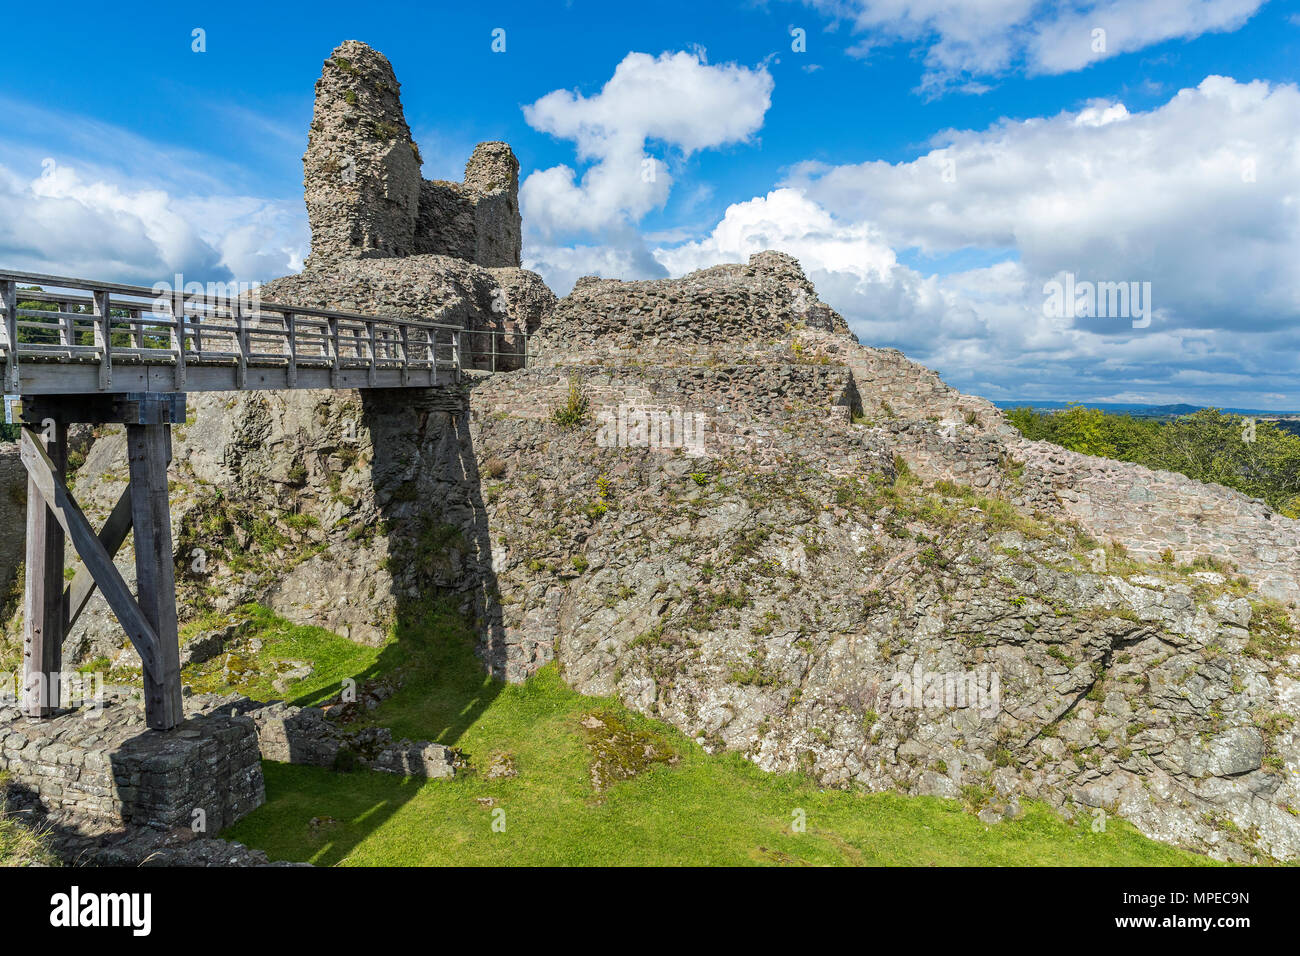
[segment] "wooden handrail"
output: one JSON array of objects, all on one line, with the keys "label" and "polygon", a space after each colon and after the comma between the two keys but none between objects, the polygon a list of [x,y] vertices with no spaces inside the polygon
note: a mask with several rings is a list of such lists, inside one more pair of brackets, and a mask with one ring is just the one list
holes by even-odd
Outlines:
[{"label": "wooden handrail", "polygon": [[[329,369],[329,387],[426,386],[440,384],[439,373],[450,371],[457,381],[463,369],[484,365],[495,372],[501,357],[510,356],[527,365],[528,335],[522,330],[467,329],[460,325],[407,316],[372,315],[260,301],[255,294],[230,298],[24,272],[0,271],[0,356],[6,393],[21,393],[24,366],[46,377],[33,387],[46,393],[54,392],[49,364],[98,365],[97,381],[76,380],[70,391],[119,391],[133,386],[114,384],[114,367],[167,366],[161,382],[150,372],[149,390],[185,392],[192,371],[203,379],[194,389],[322,387],[311,369]],[[19,284],[45,284],[56,289],[20,289]],[[478,349],[480,335],[490,336],[487,349]],[[50,308],[19,307],[19,303],[48,304]],[[510,336],[510,344],[502,349],[497,336]],[[219,366],[238,369],[234,375],[217,371]],[[122,381],[142,382],[141,372]],[[365,379],[359,385],[355,371],[362,370]]]}]

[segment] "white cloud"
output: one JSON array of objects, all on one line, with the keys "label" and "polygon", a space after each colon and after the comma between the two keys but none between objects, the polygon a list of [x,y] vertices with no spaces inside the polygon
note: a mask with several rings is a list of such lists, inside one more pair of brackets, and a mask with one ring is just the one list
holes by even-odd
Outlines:
[{"label": "white cloud", "polygon": [[[871,162],[834,168],[810,163],[794,169],[783,187],[732,207],[705,238],[654,252],[673,275],[720,261],[739,261],[762,248],[779,248],[798,257],[824,299],[841,311],[866,343],[894,346],[946,373],[955,383],[995,397],[1104,399],[1140,389],[1149,401],[1218,401],[1235,393],[1238,405],[1268,407],[1293,387],[1295,350],[1300,340],[1300,121],[1300,89],[1211,76],[1151,112],[1131,113],[1121,103],[1097,102],[1076,112],[943,135],[929,153],[906,163]],[[1150,281],[1157,314],[1149,328],[1134,329],[1130,322],[1046,317],[1042,284],[1065,270],[1092,281]],[[923,267],[933,261],[987,260],[941,274]]]},{"label": "white cloud", "polygon": [[76,167],[47,158],[39,174],[29,179],[0,165],[0,260],[12,269],[148,284],[180,273],[199,281],[260,281],[300,269],[306,240],[302,212],[288,204],[248,197],[174,196],[165,190],[83,177]]},{"label": "white cloud", "polygon": [[576,143],[578,159],[593,163],[580,178],[574,169],[564,164],[530,174],[521,187],[521,202],[527,229],[543,238],[566,233],[595,233],[638,221],[667,200],[673,181],[666,161],[649,153],[646,145],[655,142],[686,156],[698,151],[746,140],[761,127],[774,83],[765,68],[751,69],[734,64],[709,65],[700,53],[676,52],[655,57],[642,53],[628,53],[599,93],[591,97],[559,89],[524,107],[525,120],[535,129]]},{"label": "white cloud", "polygon": [[871,221],[891,246],[935,254],[968,248],[1015,248],[1028,274],[1043,281],[1061,269],[1098,279],[1152,281],[1157,301],[1182,325],[1241,329],[1290,323],[1300,311],[1300,214],[1300,89],[1210,76],[1197,87],[1181,91],[1162,107],[1133,115],[1120,104],[1092,104],[1083,111],[945,135],[940,146],[909,164],[868,163],[831,169],[808,165],[794,169],[789,182],[845,220]]},{"label": "white cloud", "polygon": [[1266,0],[1081,0],[1069,5],[1041,0],[804,0],[809,6],[850,24],[855,33],[865,36],[850,52],[864,57],[877,47],[897,42],[926,43],[924,89],[964,88],[971,92],[982,92],[987,86],[972,80],[1022,68],[1029,74],[1058,74],[1082,69],[1093,63],[1168,40],[1239,29]]}]

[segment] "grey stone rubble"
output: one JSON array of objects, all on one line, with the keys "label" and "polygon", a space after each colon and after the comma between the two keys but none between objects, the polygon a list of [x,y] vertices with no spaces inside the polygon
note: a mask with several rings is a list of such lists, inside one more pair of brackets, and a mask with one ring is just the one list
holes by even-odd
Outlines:
[{"label": "grey stone rubble", "polygon": [[299,707],[279,702],[264,705],[242,698],[201,698],[201,705],[210,712],[233,712],[251,717],[256,726],[262,759],[278,762],[350,769],[350,764],[378,771],[424,778],[449,778],[453,776],[459,759],[456,751],[428,741],[394,740],[388,728],[370,727],[350,732],[327,718],[320,708]]},{"label": "grey stone rubble", "polygon": [[77,707],[54,719],[34,722],[22,716],[13,698],[0,698],[0,771],[7,774],[6,810],[51,833],[54,848],[65,860],[103,865],[265,865],[265,855],[215,838],[216,834],[262,804],[265,798],[260,760],[348,769],[356,768],[431,779],[453,777],[460,760],[457,751],[425,741],[395,740],[386,728],[372,727],[349,731],[326,719],[320,709],[291,706],[279,701],[266,704],[238,696],[199,695],[186,697],[187,720],[178,730],[165,734],[146,729],[139,692],[129,687],[109,687],[99,708]]}]

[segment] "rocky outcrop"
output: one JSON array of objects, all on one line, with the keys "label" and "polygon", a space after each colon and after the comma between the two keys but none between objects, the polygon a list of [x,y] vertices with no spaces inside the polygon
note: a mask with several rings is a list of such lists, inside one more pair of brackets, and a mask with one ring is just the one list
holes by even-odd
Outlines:
[{"label": "rocky outcrop", "polygon": [[304,183],[312,241],[308,270],[351,259],[443,254],[493,268],[520,266],[521,226],[518,202],[518,163],[507,143],[481,143],[470,157],[462,184],[421,179],[421,159],[401,106],[398,83],[386,57],[362,43],[347,40],[326,60],[319,80],[304,167]]}]

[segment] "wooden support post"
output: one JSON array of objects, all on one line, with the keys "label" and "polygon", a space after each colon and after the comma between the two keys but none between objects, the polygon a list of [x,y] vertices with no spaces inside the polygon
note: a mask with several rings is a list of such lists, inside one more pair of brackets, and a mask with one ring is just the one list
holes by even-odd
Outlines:
[{"label": "wooden support post", "polygon": [[[63,604],[65,535],[42,495],[33,477],[28,482],[24,640],[24,684],[23,711],[28,717],[49,717],[61,706],[60,683],[65,614]],[[67,425],[50,421],[42,432],[26,429],[27,440],[41,443],[56,474],[61,482],[66,472],[67,450]]]},{"label": "wooden support post", "polygon": [[127,424],[127,437],[137,581],[138,603],[156,635],[156,674],[144,674],[146,722],[151,729],[169,730],[183,721],[173,552],[169,513],[167,466],[170,456],[170,430],[168,425],[141,425]]}]

